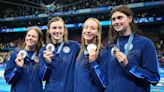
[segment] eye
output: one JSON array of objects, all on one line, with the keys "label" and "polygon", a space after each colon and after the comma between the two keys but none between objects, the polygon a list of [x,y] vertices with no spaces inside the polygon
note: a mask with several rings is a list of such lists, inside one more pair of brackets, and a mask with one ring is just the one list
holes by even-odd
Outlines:
[{"label": "eye", "polygon": [[52,29],[57,29],[57,27],[52,27]]},{"label": "eye", "polygon": [[36,36],[32,35],[33,38],[36,38]]},{"label": "eye", "polygon": [[111,18],[112,21],[115,21],[116,18]]},{"label": "eye", "polygon": [[62,29],[62,27],[57,27],[60,29]]},{"label": "eye", "polygon": [[91,30],[95,30],[96,28],[92,26],[91,29]]},{"label": "eye", "polygon": [[27,37],[30,37],[32,35],[28,34],[27,33]]},{"label": "eye", "polygon": [[89,27],[87,26],[82,27],[85,29],[86,29]]},{"label": "eye", "polygon": [[119,19],[119,20],[123,18],[123,16],[118,16],[117,19]]}]

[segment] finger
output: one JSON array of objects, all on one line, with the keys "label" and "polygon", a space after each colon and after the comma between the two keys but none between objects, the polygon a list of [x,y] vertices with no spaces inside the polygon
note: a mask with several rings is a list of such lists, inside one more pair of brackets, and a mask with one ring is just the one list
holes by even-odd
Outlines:
[{"label": "finger", "polygon": [[117,60],[120,62],[124,61],[123,60],[123,58],[121,56],[117,55],[116,56]]},{"label": "finger", "polygon": [[96,55],[96,51],[95,50],[92,50],[88,51],[89,55]]},{"label": "finger", "polygon": [[116,56],[119,56],[124,59],[126,58],[126,55],[124,53],[120,52],[116,52]]},{"label": "finger", "polygon": [[43,53],[45,54],[43,55],[48,56],[54,54],[50,51],[47,51]]}]

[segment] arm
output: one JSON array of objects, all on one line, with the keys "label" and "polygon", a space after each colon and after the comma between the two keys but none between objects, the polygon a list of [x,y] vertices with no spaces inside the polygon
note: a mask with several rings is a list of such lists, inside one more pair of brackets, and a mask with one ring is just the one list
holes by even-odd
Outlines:
[{"label": "arm", "polygon": [[158,61],[157,54],[155,48],[152,43],[151,41],[147,40],[146,39],[145,46],[144,48],[143,48],[141,56],[142,64],[141,66],[133,65],[130,63],[129,63],[124,67],[127,72],[128,73],[139,79],[140,79],[144,82],[151,84],[156,85],[160,79],[160,77],[158,71]]},{"label": "arm", "polygon": [[5,79],[8,84],[12,84],[16,83],[19,79],[22,73],[23,69],[23,68],[16,65],[15,61],[16,57],[16,53],[12,53],[10,56],[10,58],[5,69],[5,74],[4,72]]},{"label": "arm", "polygon": [[107,70],[106,72],[107,68],[108,63],[107,65],[108,62],[108,55],[106,50],[103,50],[103,52],[100,52],[98,59],[94,60],[95,61],[90,62],[91,75],[92,75],[97,85],[102,86],[100,87],[106,88],[107,84],[107,76],[106,78],[107,74]]},{"label": "arm", "polygon": [[44,49],[42,48],[40,51],[40,55],[39,56],[40,60],[40,64],[39,69],[40,67],[39,71],[39,75],[41,80],[47,80],[45,79],[49,78],[51,70],[50,67],[51,63],[49,64],[47,64],[45,58],[43,57],[43,53]]}]

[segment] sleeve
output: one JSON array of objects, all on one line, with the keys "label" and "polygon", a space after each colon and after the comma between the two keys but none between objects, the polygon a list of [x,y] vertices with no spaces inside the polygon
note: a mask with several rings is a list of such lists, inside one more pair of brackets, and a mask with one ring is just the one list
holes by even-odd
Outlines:
[{"label": "sleeve", "polygon": [[49,78],[51,71],[50,66],[51,68],[51,64],[47,64],[43,56],[43,54],[44,48],[41,49],[39,55],[40,53],[39,58],[40,58],[40,62],[39,69],[40,67],[39,71],[39,75],[41,80],[47,80]]},{"label": "sleeve", "polygon": [[142,64],[141,66],[131,65],[133,64],[128,63],[128,65],[124,67],[127,72],[132,75],[135,76],[135,77],[140,79],[144,82],[155,85],[159,82],[160,78],[158,70],[158,60],[156,51],[154,46],[150,40],[149,40],[144,44],[146,44],[144,48],[143,49],[141,56]]},{"label": "sleeve", "polygon": [[93,76],[94,80],[96,83],[98,85],[104,88],[108,87],[107,86],[107,70],[106,72],[107,68],[108,63],[107,65],[108,61],[108,55],[106,50],[103,51],[105,52],[100,53],[100,54],[97,60],[94,61],[90,63],[91,75]]},{"label": "sleeve", "polygon": [[12,84],[16,83],[19,79],[22,73],[23,70],[24,69],[16,65],[15,61],[16,57],[16,53],[12,53],[10,56],[10,58],[8,62],[7,61],[7,65],[5,69],[5,74],[4,72],[5,79],[8,84]]}]

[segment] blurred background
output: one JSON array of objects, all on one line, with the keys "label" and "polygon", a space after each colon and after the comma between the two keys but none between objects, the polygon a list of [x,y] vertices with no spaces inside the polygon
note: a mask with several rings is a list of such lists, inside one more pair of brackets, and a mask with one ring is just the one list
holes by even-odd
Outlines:
[{"label": "blurred background", "polygon": [[[164,92],[164,0],[0,0],[0,56],[0,92],[9,92],[11,86],[6,83],[3,76],[5,66],[11,52],[19,48],[23,44],[25,34],[28,28],[34,26],[39,26],[42,30],[45,36],[48,20],[55,16],[60,16],[65,20],[69,33],[69,39],[75,40],[80,43],[81,33],[83,24],[86,19],[90,17],[94,17],[100,19],[103,30],[102,33],[102,41],[104,46],[106,46],[108,41],[108,37],[109,27],[111,23],[109,14],[112,7],[118,5],[122,4],[127,5],[133,10],[134,14],[135,22],[138,26],[143,35],[149,38],[153,41],[157,51],[159,60],[159,68],[161,79],[157,86],[151,86],[151,92]],[[45,43],[45,37],[43,43]]]}]

